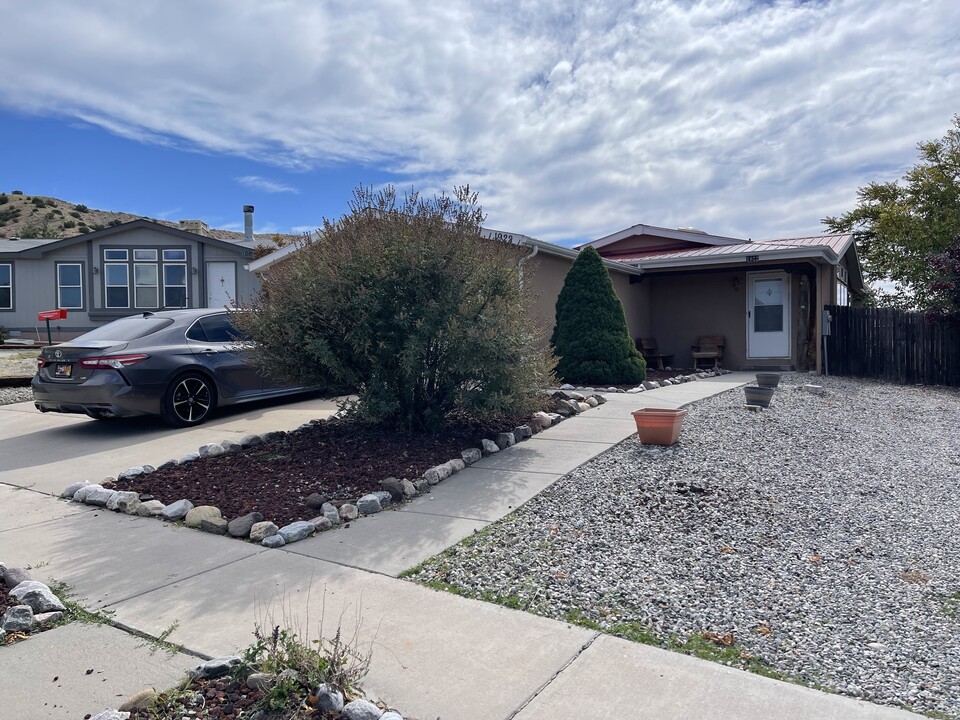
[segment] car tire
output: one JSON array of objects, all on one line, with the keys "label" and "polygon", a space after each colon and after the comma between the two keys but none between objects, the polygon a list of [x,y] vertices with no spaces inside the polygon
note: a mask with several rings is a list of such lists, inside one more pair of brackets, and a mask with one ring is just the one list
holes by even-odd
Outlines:
[{"label": "car tire", "polygon": [[186,373],[176,377],[167,388],[163,400],[163,418],[167,423],[176,427],[189,427],[198,425],[206,421],[211,415],[216,407],[216,390],[212,381],[205,375],[198,373]]}]

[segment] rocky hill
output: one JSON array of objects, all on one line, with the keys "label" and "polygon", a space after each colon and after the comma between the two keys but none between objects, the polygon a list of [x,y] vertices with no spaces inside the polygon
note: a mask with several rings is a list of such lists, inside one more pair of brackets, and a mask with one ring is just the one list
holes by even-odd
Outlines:
[{"label": "rocky hill", "polygon": [[[9,193],[0,192],[0,238],[66,238],[125,223],[143,217],[127,213],[92,209],[85,206],[50,197],[24,194],[20,191],[16,190]],[[254,237],[260,245],[283,245],[299,236],[291,235],[258,234]],[[244,233],[213,228],[209,228],[206,235],[223,240],[241,240]],[[170,227],[179,227],[179,223],[149,218],[145,218]]]}]

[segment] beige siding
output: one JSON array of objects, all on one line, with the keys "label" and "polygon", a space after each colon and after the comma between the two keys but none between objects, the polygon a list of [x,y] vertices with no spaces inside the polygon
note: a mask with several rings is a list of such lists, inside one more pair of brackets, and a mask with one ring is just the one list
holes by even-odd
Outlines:
[{"label": "beige siding", "polygon": [[[651,336],[656,338],[661,353],[674,354],[674,365],[680,367],[693,367],[691,348],[700,336],[723,335],[726,341],[722,365],[727,368],[778,366],[786,364],[802,367],[799,357],[803,340],[799,336],[801,312],[801,273],[790,273],[791,330],[789,358],[760,359],[747,357],[747,272],[733,268],[728,271],[694,274],[646,276],[643,282],[650,287]],[[809,306],[804,311],[809,319]]]},{"label": "beige siding", "polygon": [[[524,265],[524,279],[534,296],[532,314],[548,339],[556,322],[555,308],[557,299],[573,260],[543,253],[539,254]],[[648,289],[642,284],[630,284],[629,274],[613,271],[610,275],[616,292],[624,306],[625,315],[631,336],[635,338],[643,334],[649,325],[649,314]]]}]

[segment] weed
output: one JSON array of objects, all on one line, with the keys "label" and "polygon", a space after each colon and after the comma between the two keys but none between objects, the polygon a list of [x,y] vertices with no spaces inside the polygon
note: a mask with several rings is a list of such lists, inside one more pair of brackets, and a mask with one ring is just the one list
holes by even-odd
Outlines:
[{"label": "weed", "polygon": [[951,619],[957,619],[960,614],[960,591],[947,597],[941,606],[941,610],[942,614]]},{"label": "weed", "polygon": [[309,630],[303,631],[288,608],[284,610],[281,622],[274,622],[272,612],[261,613],[254,632],[255,642],[241,655],[241,662],[234,671],[236,677],[241,678],[252,672],[265,672],[276,676],[277,680],[265,698],[266,706],[272,710],[298,707],[314,688],[321,684],[331,685],[339,689],[347,697],[360,697],[360,683],[368,672],[372,651],[360,649],[359,635],[362,625],[358,615],[353,634],[343,633],[341,618],[331,636],[324,638],[325,598],[316,638],[310,638]]},{"label": "weed", "polygon": [[74,621],[97,625],[111,624],[113,610],[88,611],[75,601],[73,592],[63,581],[52,581],[48,586],[66,608],[62,619],[54,625],[63,625],[69,622]]},{"label": "weed", "polygon": [[160,650],[165,650],[171,657],[182,650],[182,645],[172,643],[167,640],[180,625],[179,620],[174,620],[171,624],[155,637],[140,633],[135,633],[144,639],[146,643],[138,647],[149,646],[151,656]]}]

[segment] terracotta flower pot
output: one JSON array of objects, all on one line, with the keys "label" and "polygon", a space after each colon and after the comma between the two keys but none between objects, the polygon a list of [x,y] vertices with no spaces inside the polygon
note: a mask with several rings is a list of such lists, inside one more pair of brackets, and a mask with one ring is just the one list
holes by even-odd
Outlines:
[{"label": "terracotta flower pot", "polygon": [[769,407],[771,401],[776,390],[772,387],[745,386],[744,390],[747,404],[756,405],[765,408]]},{"label": "terracotta flower pot", "polygon": [[776,388],[780,382],[781,374],[773,372],[758,372],[756,375],[757,384],[759,387],[770,388]]},{"label": "terracotta flower pot", "polygon": [[675,444],[679,439],[684,418],[688,410],[684,409],[643,408],[632,413],[636,423],[639,439],[642,444],[667,446]]}]

